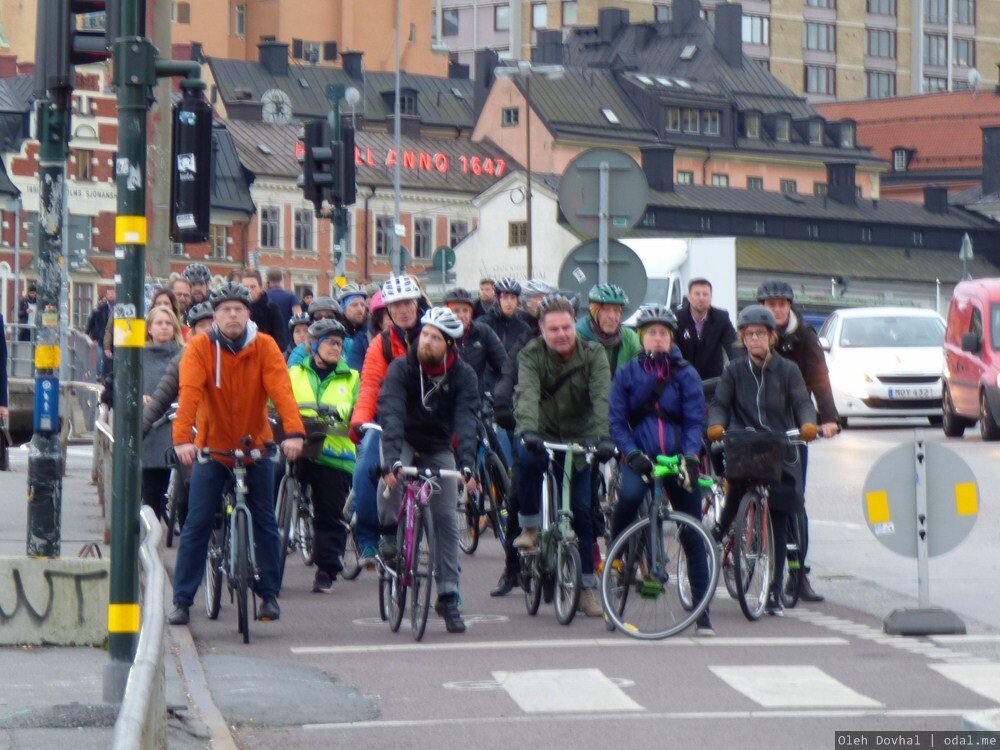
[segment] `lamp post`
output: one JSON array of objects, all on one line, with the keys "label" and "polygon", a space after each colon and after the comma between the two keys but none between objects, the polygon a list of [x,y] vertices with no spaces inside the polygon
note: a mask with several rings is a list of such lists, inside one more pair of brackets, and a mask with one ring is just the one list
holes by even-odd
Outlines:
[{"label": "lamp post", "polygon": [[550,80],[555,80],[564,76],[565,68],[561,65],[548,65],[534,64],[528,61],[519,60],[510,65],[499,66],[495,70],[495,75],[500,78],[524,80],[525,108],[525,147],[526,191],[525,199],[526,215],[526,275],[529,279],[533,277],[532,228],[532,199],[531,132],[530,126],[531,114],[531,80],[535,77],[541,77]]}]

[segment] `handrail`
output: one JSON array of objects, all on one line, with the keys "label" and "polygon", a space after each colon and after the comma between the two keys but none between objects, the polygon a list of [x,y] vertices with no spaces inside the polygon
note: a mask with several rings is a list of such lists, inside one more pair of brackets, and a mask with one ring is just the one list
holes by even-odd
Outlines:
[{"label": "handrail", "polygon": [[135,750],[160,746],[165,747],[166,735],[166,710],[163,692],[163,661],[165,573],[158,550],[162,533],[160,523],[150,507],[144,506],[139,514],[144,531],[139,556],[145,578],[142,607],[141,627],[135,658],[131,668],[113,734],[112,750]]},{"label": "handrail", "polygon": [[110,426],[106,424],[103,420],[97,419],[95,422],[95,429],[106,437],[110,444],[114,445],[114,436]]}]

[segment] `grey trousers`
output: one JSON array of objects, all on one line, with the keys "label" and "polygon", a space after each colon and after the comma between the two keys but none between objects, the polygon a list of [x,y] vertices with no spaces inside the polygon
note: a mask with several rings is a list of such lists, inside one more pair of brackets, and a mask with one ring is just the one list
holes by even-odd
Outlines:
[{"label": "grey trousers", "polygon": [[[457,480],[451,479],[436,480],[440,489],[432,494],[429,501],[434,538],[433,560],[438,596],[459,592],[458,533],[457,514],[458,492]],[[449,449],[430,454],[424,453],[414,462],[414,448],[404,440],[399,461],[405,466],[415,465],[419,468],[443,469],[452,470],[456,468],[454,455]],[[377,492],[379,520],[384,527],[395,526],[403,498],[404,482],[401,477],[395,488],[385,498],[385,486],[380,480]]]}]

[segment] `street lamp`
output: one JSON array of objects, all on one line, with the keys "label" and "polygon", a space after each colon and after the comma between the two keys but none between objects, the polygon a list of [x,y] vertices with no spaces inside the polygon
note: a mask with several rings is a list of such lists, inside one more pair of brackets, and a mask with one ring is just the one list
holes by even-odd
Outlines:
[{"label": "street lamp", "polygon": [[499,78],[523,80],[524,84],[525,104],[525,123],[526,153],[525,157],[526,179],[526,194],[525,198],[526,210],[526,277],[530,279],[533,275],[532,256],[532,199],[531,136],[530,124],[531,102],[530,84],[533,77],[542,77],[548,80],[557,80],[565,74],[565,68],[561,65],[551,65],[533,64],[528,61],[519,60],[510,65],[499,66],[495,70],[495,75]]}]

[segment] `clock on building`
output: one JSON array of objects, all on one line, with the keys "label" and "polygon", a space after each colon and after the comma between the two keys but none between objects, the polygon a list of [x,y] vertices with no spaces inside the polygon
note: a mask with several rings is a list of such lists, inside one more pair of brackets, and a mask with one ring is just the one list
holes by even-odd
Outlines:
[{"label": "clock on building", "polygon": [[262,111],[262,120],[267,123],[284,124],[290,122],[292,115],[292,109],[289,96],[282,90],[276,88],[265,91],[261,97]]}]

